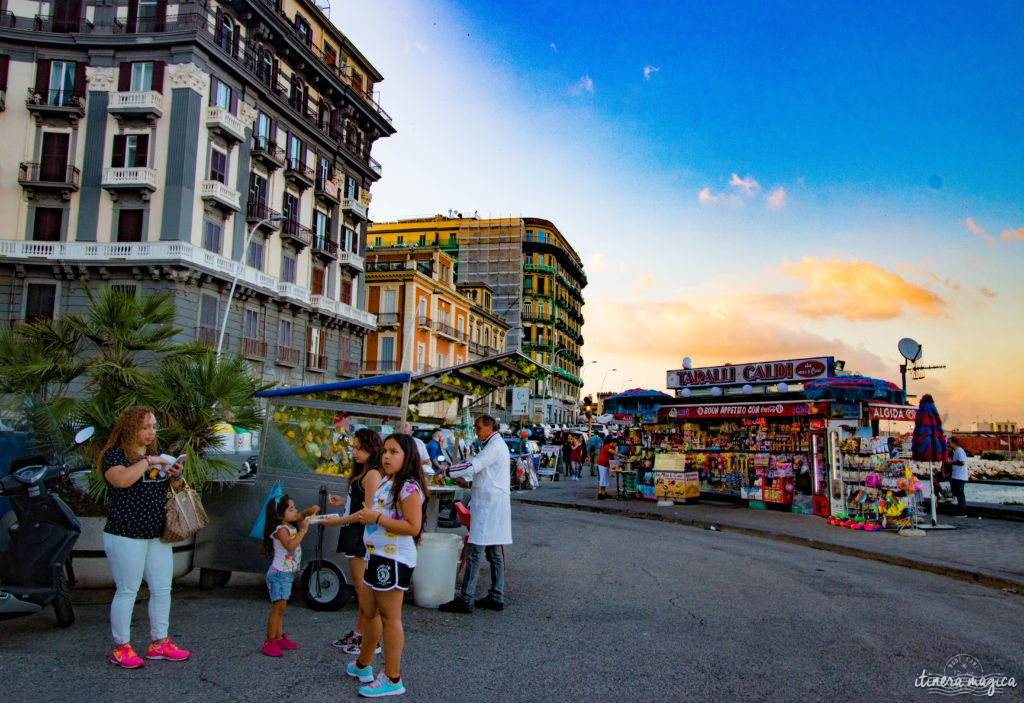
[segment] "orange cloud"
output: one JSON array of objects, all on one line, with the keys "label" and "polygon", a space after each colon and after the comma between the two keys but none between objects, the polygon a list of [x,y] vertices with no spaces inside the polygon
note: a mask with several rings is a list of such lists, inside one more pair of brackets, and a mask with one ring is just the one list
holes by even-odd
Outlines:
[{"label": "orange cloud", "polygon": [[894,272],[887,271],[873,263],[852,259],[849,263],[836,260],[823,261],[813,257],[805,257],[798,263],[784,262],[783,274],[805,281],[809,286],[793,296],[797,312],[811,318],[838,316],[852,321],[893,319],[911,311],[928,316],[942,316],[946,304],[944,300],[924,287],[910,282]]},{"label": "orange cloud", "polygon": [[985,233],[983,229],[975,225],[972,218],[966,218],[966,225],[968,229],[972,232],[976,234],[980,234]]},{"label": "orange cloud", "polygon": [[992,298],[996,297],[997,293],[991,290],[986,287],[981,287],[980,291],[985,297]]},{"label": "orange cloud", "polygon": [[1017,240],[1024,239],[1024,228],[1020,228],[1015,231],[1003,230],[1001,237],[1002,241],[1009,242],[1013,240]]}]

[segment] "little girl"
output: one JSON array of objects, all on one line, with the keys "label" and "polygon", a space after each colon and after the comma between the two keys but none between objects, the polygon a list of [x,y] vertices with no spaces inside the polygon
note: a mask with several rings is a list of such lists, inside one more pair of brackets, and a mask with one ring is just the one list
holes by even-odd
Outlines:
[{"label": "little girl", "polygon": [[295,574],[301,566],[301,542],[309,527],[307,518],[320,510],[317,505],[300,512],[295,508],[294,501],[286,494],[267,503],[264,533],[261,551],[265,558],[273,558],[266,577],[272,608],[267,624],[266,639],[260,651],[267,656],[280,657],[283,649],[296,649],[297,645],[288,639],[283,632],[283,618]]},{"label": "little girl", "polygon": [[[367,587],[359,599],[360,621],[365,624],[359,655],[347,668],[347,674],[369,685],[359,687],[359,694],[366,697],[379,697],[404,694],[406,690],[399,674],[404,638],[401,615],[404,592],[408,589],[416,562],[416,544],[422,529],[426,499],[429,495],[417,446],[410,435],[396,433],[388,436],[384,443],[381,465],[385,476],[373,496],[371,504],[358,512],[359,520],[365,526],[364,537],[368,561],[362,580]],[[379,613],[383,634],[384,670],[374,679],[371,665],[374,648],[381,633],[375,617]]]}]

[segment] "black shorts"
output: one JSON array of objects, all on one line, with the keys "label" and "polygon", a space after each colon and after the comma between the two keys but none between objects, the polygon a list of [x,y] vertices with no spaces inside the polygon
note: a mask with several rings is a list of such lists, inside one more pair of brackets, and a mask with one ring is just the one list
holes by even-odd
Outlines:
[{"label": "black shorts", "polygon": [[376,591],[386,591],[395,589],[407,591],[410,586],[413,568],[389,558],[374,554],[370,555],[362,581]]},{"label": "black shorts", "polygon": [[343,525],[340,530],[338,547],[337,551],[341,553],[348,558],[365,558],[366,554],[365,545],[363,541],[364,527],[360,524]]}]

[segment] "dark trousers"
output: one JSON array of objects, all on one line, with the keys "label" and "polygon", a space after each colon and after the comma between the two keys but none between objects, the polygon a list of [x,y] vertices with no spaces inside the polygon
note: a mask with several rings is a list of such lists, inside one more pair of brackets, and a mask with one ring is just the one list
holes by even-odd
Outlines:
[{"label": "dark trousers", "polygon": [[965,486],[967,481],[955,479],[950,480],[952,491],[957,501],[959,514],[967,515],[966,507]]}]

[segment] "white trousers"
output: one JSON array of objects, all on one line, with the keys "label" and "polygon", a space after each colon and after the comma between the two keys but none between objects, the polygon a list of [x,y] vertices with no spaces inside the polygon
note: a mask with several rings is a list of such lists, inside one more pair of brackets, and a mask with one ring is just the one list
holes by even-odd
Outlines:
[{"label": "white trousers", "polygon": [[605,466],[598,465],[599,487],[607,488],[609,484],[610,468]]},{"label": "white trousers", "polygon": [[103,532],[103,543],[116,587],[110,613],[112,635],[116,645],[129,642],[132,615],[138,591],[144,576],[150,592],[148,607],[151,639],[156,640],[166,638],[169,625],[170,599],[173,570],[173,553],[171,544],[162,542],[159,538],[149,539],[136,539],[113,535]]}]

